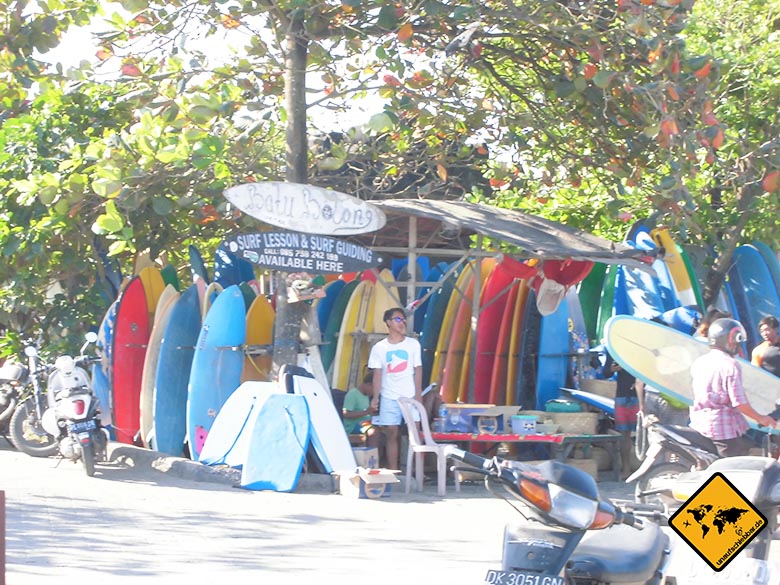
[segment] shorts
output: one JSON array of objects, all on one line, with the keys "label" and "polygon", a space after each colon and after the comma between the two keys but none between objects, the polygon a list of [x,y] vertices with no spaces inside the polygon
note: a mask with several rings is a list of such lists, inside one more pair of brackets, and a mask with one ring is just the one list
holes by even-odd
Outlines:
[{"label": "shorts", "polygon": [[615,430],[624,432],[636,429],[637,414],[639,410],[639,402],[637,396],[622,398],[615,398],[615,414],[614,416]]},{"label": "shorts", "polygon": [[[401,408],[397,400],[384,398],[380,394],[380,405],[379,414],[372,419],[373,424],[379,426],[399,426],[404,424]],[[415,422],[419,422],[419,412],[415,409],[412,411]]]}]

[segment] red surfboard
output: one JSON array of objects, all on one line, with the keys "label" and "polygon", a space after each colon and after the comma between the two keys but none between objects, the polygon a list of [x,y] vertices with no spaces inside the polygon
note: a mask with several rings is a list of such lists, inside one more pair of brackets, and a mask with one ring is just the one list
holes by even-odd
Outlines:
[{"label": "red surfboard", "polygon": [[118,304],[113,340],[112,363],[112,392],[113,420],[117,441],[128,444],[133,444],[140,429],[140,399],[144,361],[150,330],[146,296],[143,284],[139,277],[134,277],[123,291]]}]

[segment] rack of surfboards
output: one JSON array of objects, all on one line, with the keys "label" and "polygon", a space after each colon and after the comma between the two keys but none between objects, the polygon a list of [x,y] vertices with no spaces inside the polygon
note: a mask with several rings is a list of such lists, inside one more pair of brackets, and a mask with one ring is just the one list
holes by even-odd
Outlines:
[{"label": "rack of surfboards", "polygon": [[[548,400],[560,397],[560,387],[576,387],[581,376],[593,377],[587,352],[602,339],[605,322],[614,315],[624,314],[647,319],[659,318],[678,329],[691,333],[694,316],[703,309],[699,287],[708,259],[706,252],[680,248],[667,228],[650,228],[640,221],[629,229],[625,241],[655,257],[659,246],[666,252],[652,263],[655,274],[623,266],[594,264],[585,277],[563,289],[555,307],[540,305],[538,284],[508,268],[508,260],[488,257],[436,263],[421,255],[414,269],[415,281],[424,283],[411,292],[406,285],[410,270],[404,259],[396,259],[384,270],[320,277],[325,295],[312,304],[320,336],[318,351],[322,373],[317,383],[330,396],[330,388],[345,390],[358,384],[365,373],[370,346],[387,333],[382,316],[387,309],[403,305],[411,315],[410,325],[422,345],[424,386],[436,382],[444,401],[514,405],[541,410]],[[186,445],[192,457],[199,458],[218,413],[243,382],[269,383],[275,312],[270,298],[257,281],[251,264],[228,254],[215,254],[213,282],[198,251],[190,247],[190,286],[183,287],[175,270],[151,265],[139,267],[106,313],[98,333],[102,359],[94,371],[95,386],[102,403],[111,405],[104,417],[120,442],[142,444],[173,455],[183,454]],[[757,323],[764,314],[780,315],[780,268],[776,255],[765,245],[758,243],[739,247],[718,305],[742,320],[749,334],[748,349],[757,343]]]}]

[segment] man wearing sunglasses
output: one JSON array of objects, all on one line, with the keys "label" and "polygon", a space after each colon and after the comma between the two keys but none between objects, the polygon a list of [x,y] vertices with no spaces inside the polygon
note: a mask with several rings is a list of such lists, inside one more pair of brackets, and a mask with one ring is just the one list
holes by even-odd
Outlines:
[{"label": "man wearing sunglasses", "polygon": [[740,366],[734,356],[738,354],[741,345],[747,338],[742,324],[731,318],[722,318],[714,321],[708,331],[709,352],[696,359],[691,366],[693,401],[690,411],[690,427],[713,440],[721,457],[747,455],[754,443],[745,434],[749,428],[745,416],[755,420],[759,425],[773,428],[776,422],[771,417],[757,413],[749,403],[744,391]]},{"label": "man wearing sunglasses", "polygon": [[368,366],[373,372],[373,396],[371,402],[371,410],[379,409],[379,413],[373,423],[384,430],[386,435],[386,444],[387,466],[391,469],[399,469],[400,431],[403,420],[398,398],[407,397],[422,401],[422,375],[421,346],[415,338],[406,336],[406,316],[403,308],[398,307],[387,310],[382,317],[388,329],[388,336],[374,345],[369,355]]}]

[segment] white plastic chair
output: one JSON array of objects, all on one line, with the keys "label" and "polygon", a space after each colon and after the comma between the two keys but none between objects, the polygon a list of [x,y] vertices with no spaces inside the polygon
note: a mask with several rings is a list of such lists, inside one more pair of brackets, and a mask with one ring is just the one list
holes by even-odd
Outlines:
[{"label": "white plastic chair", "polygon": [[[436,443],[432,438],[426,411],[422,403],[414,399],[402,397],[398,401],[407,425],[409,444],[406,467],[406,484],[405,489],[406,493],[410,493],[412,471],[414,467],[418,491],[422,491],[423,485],[424,457],[426,453],[435,453],[437,457],[437,469],[438,495],[444,496],[446,492],[447,462],[447,455],[452,446],[445,444]],[[424,443],[421,439],[413,414],[415,410],[419,413],[424,439]],[[460,492],[460,473],[455,471],[455,490]]]}]

